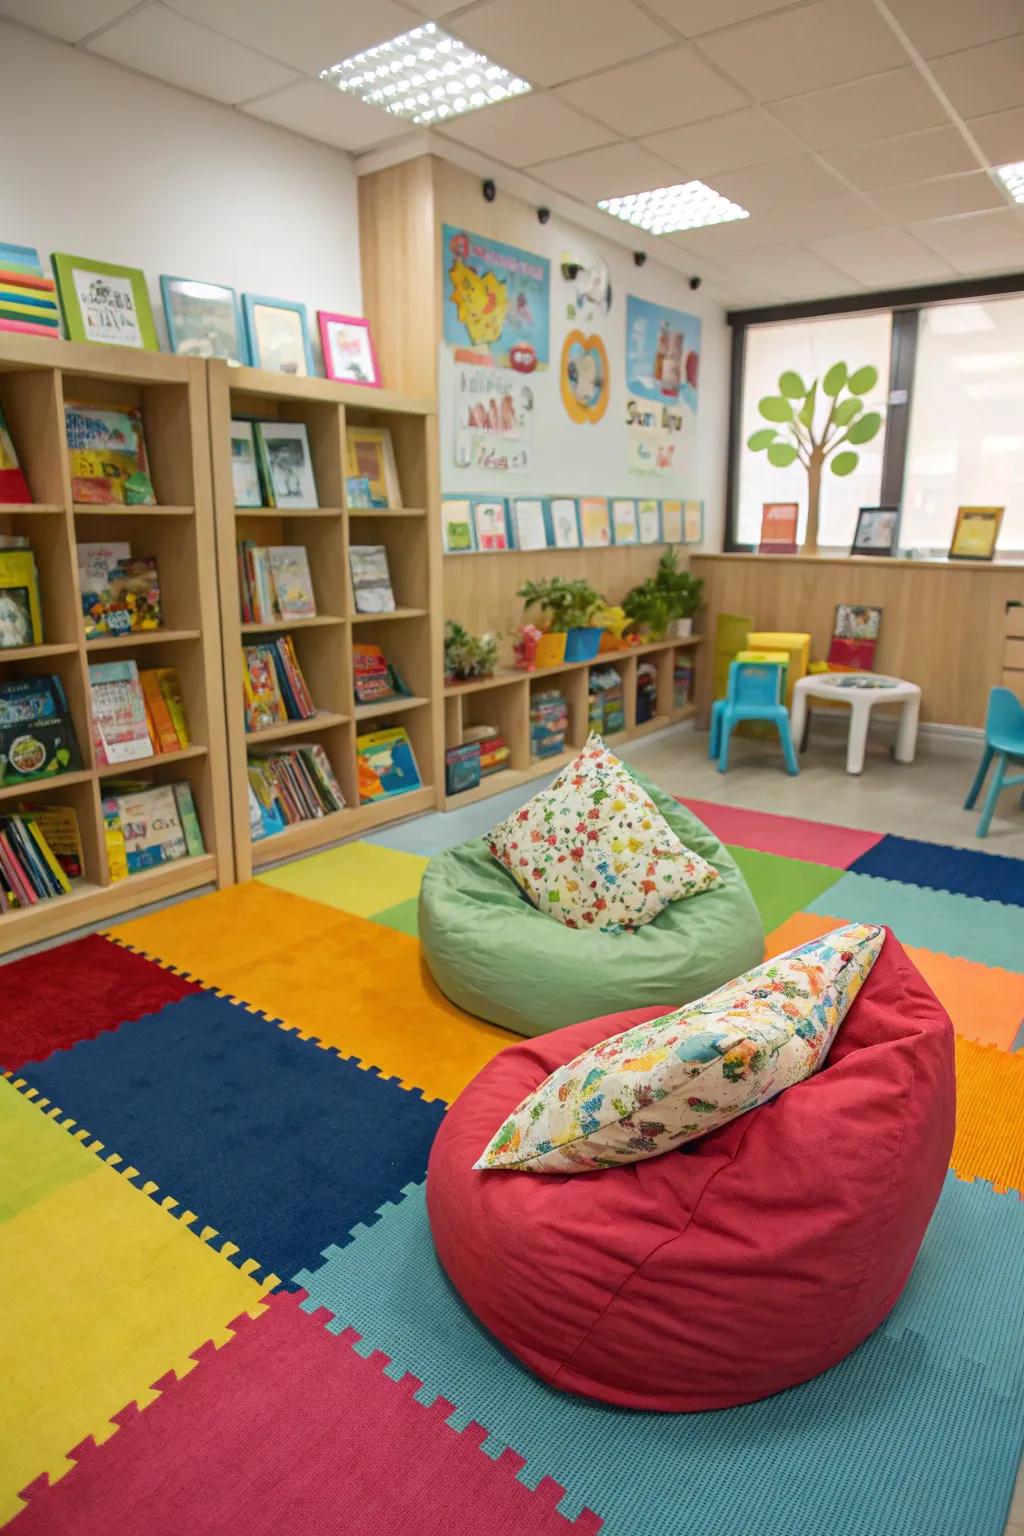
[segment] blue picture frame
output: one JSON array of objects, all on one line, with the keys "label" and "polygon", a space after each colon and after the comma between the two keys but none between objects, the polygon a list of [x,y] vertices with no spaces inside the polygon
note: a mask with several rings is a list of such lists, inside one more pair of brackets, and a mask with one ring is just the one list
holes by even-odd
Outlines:
[{"label": "blue picture frame", "polygon": [[[161,294],[170,351],[176,355],[202,357],[221,357],[244,365],[250,363],[250,355],[247,332],[236,290],[230,286],[165,274],[160,274]],[[231,351],[204,349],[199,345],[187,346],[190,338],[180,324],[181,315],[175,311],[174,298],[189,298],[199,307],[205,302],[212,304],[219,297],[221,307],[219,319],[222,339],[224,312],[228,308],[232,319],[235,345]],[[187,287],[191,287],[192,293],[182,292]],[[197,290],[208,290],[205,295]]]},{"label": "blue picture frame", "polygon": [[[315,377],[315,372],[311,339],[305,305],[265,296],[243,293],[242,300],[250,361],[253,366],[295,377]],[[297,337],[293,327],[282,327],[281,343],[277,351],[277,362],[268,349],[265,327],[272,317],[260,312],[273,311],[296,317],[300,325]],[[297,366],[301,358],[305,372]]]}]

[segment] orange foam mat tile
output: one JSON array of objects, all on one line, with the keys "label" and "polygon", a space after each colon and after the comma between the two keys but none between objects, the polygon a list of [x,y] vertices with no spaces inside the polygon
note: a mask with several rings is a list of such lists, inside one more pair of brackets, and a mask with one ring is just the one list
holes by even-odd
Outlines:
[{"label": "orange foam mat tile", "polygon": [[984,1179],[1000,1192],[1014,1190],[1024,1194],[1024,1054],[1004,1052],[992,1045],[956,1037],[957,1108],[956,1136],[950,1166],[962,1180]]},{"label": "orange foam mat tile", "polygon": [[451,1101],[487,1061],[519,1037],[467,1015],[443,998],[425,967],[418,940],[396,930],[255,881],[110,929],[110,937],[132,946],[347,1056],[421,1091],[425,1097]]}]

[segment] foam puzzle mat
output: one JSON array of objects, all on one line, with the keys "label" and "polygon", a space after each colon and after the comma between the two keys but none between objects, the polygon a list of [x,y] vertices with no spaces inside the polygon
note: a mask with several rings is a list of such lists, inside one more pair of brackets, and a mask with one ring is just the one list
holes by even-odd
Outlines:
[{"label": "foam puzzle mat", "polygon": [[0,1523],[15,1536],[221,1536],[230,1528],[277,1536],[640,1536],[797,1536],[1002,1536],[1024,1434],[1024,861],[699,801],[686,802],[734,852],[758,903],[772,955],[854,920],[888,922],[949,1012],[957,1032],[958,1120],[950,1173],[911,1280],[889,1319],[841,1365],[806,1385],[741,1409],[696,1415],[635,1414],[563,1395],[543,1385],[504,1352],[465,1310],[434,1258],[422,1188],[429,1146],[448,1105],[483,1064],[518,1037],[459,1012],[431,982],[417,940],[417,894],[428,854],[481,831],[498,817],[493,805],[425,819],[267,871],[257,880],[157,912],[0,968],[0,1291],[6,1363],[0,1398]]}]

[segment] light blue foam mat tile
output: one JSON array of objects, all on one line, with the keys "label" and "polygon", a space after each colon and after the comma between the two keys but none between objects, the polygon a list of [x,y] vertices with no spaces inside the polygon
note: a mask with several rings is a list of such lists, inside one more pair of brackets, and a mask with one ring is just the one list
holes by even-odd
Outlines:
[{"label": "light blue foam mat tile", "polygon": [[847,872],[826,891],[809,903],[807,910],[847,921],[888,924],[903,943],[1024,974],[1024,912],[1021,908],[954,893],[920,887],[873,876]]},{"label": "light blue foam mat tile", "polygon": [[999,1356],[1018,1324],[1024,1249],[1003,1232],[984,1263],[973,1252],[1020,1203],[978,1184],[946,1189],[927,1241],[935,1249],[905,1307],[841,1365],[801,1387],[748,1407],[694,1416],[620,1411],[548,1388],[512,1359],[471,1316],[447,1281],[433,1253],[421,1186],[408,1186],[402,1202],[385,1206],[374,1226],[356,1228],[352,1243],[328,1250],[323,1267],[294,1277],[309,1293],[306,1310],[329,1309],[329,1331],[357,1330],[361,1354],[380,1349],[390,1358],[389,1376],[410,1372],[424,1384],[417,1395],[426,1404],[440,1396],[455,1405],[449,1422],[459,1430],[475,1420],[489,1432],[483,1450],[496,1456],[506,1444],[526,1460],[520,1478],[531,1487],[549,1475],[567,1491],[559,1507],[570,1520],[588,1505],[604,1520],[602,1536],[675,1536],[691,1531],[723,1536],[791,1536],[804,1531],[833,1536],[1001,1536],[1024,1437],[1024,1394],[1005,1390],[1010,1377]]},{"label": "light blue foam mat tile", "polygon": [[485,833],[520,807],[546,784],[547,780],[539,777],[534,781],[454,811],[435,813],[384,829],[365,838],[366,842],[430,857],[449,848]]}]

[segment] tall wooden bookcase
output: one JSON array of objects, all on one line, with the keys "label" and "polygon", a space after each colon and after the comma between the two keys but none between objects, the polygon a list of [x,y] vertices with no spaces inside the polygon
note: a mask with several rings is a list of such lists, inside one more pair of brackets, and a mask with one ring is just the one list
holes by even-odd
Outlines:
[{"label": "tall wooden bookcase", "polygon": [[[85,871],[70,894],[0,915],[0,954],[203,885],[230,883],[232,867],[215,546],[208,449],[206,370],[202,362],[129,349],[0,333],[0,403],[34,499],[31,505],[0,505],[0,533],[28,535],[38,563],[44,642],[26,648],[0,650],[0,679],[55,673],[62,679],[84,763],[82,770],[22,786],[0,786],[0,813],[27,799],[74,806],[82,836]],[[143,666],[173,666],[179,671],[192,744],[182,751],[114,767],[96,765],[87,670],[91,662],[128,658]],[[184,779],[190,782],[207,852],[112,882],[105,849],[101,801],[105,779],[130,774],[166,783]],[[74,504],[64,421],[64,402],[141,408],[157,505],[149,508]],[[128,538],[134,555],[157,557],[165,627],[155,632],[86,641],[77,571],[76,542]]]},{"label": "tall wooden bookcase", "polygon": [[[237,879],[249,879],[254,869],[433,807],[443,788],[443,709],[439,479],[434,403],[376,390],[210,362],[208,366],[211,451],[216,512],[230,784]],[[248,807],[247,748],[254,743],[303,741],[318,741],[327,752],[348,804],[344,810],[288,827],[273,837],[252,842]],[[307,429],[320,506],[307,509],[235,508],[230,445],[231,418],[303,422]],[[316,618],[282,623],[242,624],[235,548],[240,538],[263,544],[301,544],[307,548],[317,607]],[[316,717],[249,734],[244,721],[242,645],[278,633],[290,633],[317,709]],[[347,507],[345,492],[346,424],[389,428],[394,446],[403,505],[373,512]],[[358,802],[356,735],[394,725],[407,728],[423,781],[422,789],[363,805]],[[398,608],[391,614],[361,615],[354,612],[348,550],[352,544],[384,544]],[[400,673],[412,697],[380,705],[356,706],[353,690],[352,641],[376,642]]]}]

